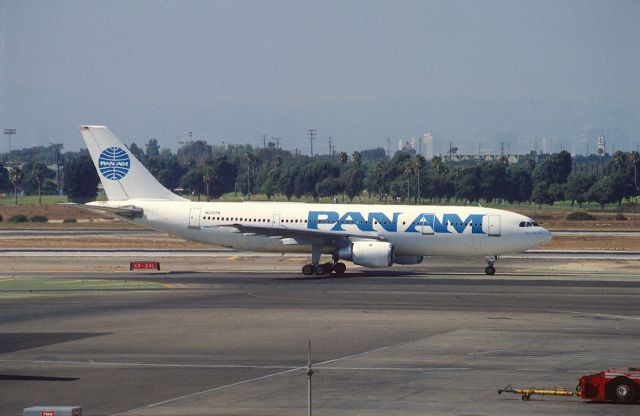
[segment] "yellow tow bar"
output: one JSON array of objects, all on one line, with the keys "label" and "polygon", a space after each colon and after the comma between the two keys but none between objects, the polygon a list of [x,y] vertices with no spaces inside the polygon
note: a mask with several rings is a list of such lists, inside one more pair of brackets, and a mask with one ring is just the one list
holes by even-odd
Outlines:
[{"label": "yellow tow bar", "polygon": [[509,385],[503,389],[498,389],[498,394],[502,394],[503,392],[517,394],[521,394],[522,401],[529,401],[532,395],[542,395],[565,396],[578,396],[578,393],[573,391],[569,391],[564,388],[560,387],[553,389],[527,388],[513,388]]}]

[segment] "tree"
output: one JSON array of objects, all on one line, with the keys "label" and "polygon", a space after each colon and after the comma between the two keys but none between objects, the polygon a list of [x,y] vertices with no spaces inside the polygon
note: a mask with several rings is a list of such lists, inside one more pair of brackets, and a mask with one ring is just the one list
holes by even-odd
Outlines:
[{"label": "tree", "polygon": [[579,207],[582,207],[583,202],[587,201],[587,194],[589,190],[595,182],[595,177],[591,175],[574,175],[569,178],[567,183],[566,190],[566,197],[570,200],[573,208],[575,202],[578,202]]},{"label": "tree", "polygon": [[497,198],[506,198],[509,188],[508,181],[507,166],[503,163],[499,161],[492,161],[481,166],[479,171],[481,184],[480,185],[480,195],[482,195],[487,202],[491,202]]},{"label": "tree", "polygon": [[481,167],[476,167],[465,169],[461,172],[461,176],[457,180],[456,193],[456,196],[467,201],[472,202],[479,200],[482,196],[481,187],[482,189],[481,176]]},{"label": "tree", "polygon": [[22,171],[17,165],[13,165],[10,171],[10,180],[14,187],[15,203],[16,207],[18,204],[18,187],[22,180],[23,174],[22,175]]},{"label": "tree", "polygon": [[353,167],[357,167],[361,166],[362,162],[362,156],[360,152],[356,151],[354,151],[352,155],[352,165]]},{"label": "tree", "polygon": [[417,191],[415,197],[415,202],[419,204],[421,193],[421,175],[426,162],[425,158],[421,155],[418,154],[413,158],[412,163],[415,174],[417,186]]},{"label": "tree", "polygon": [[631,163],[633,168],[634,174],[634,184],[635,192],[637,193],[639,189],[638,188],[638,179],[637,174],[638,166],[640,163],[640,153],[636,151],[632,151],[629,156],[629,160]]},{"label": "tree", "polygon": [[532,175],[535,182],[545,182],[549,184],[555,183],[557,184],[566,183],[569,175],[572,169],[572,161],[571,156],[568,152],[563,150],[559,153],[550,155],[535,167]]},{"label": "tree", "polygon": [[5,191],[9,189],[10,189],[11,185],[10,176],[9,177],[9,172],[5,166],[1,161],[0,164],[0,191]]},{"label": "tree", "polygon": [[537,203],[539,208],[541,208],[542,204],[553,204],[555,201],[551,192],[550,191],[550,184],[543,182],[538,182],[534,184],[532,192],[532,200]]},{"label": "tree", "polygon": [[346,178],[344,191],[348,197],[352,203],[354,197],[361,194],[364,188],[365,174],[363,168],[353,168],[348,171]]},{"label": "tree", "polygon": [[145,147],[146,147],[145,155],[147,159],[155,157],[158,157],[160,153],[160,147],[157,140],[152,138],[148,142]]},{"label": "tree", "polygon": [[506,199],[511,203],[529,201],[532,193],[532,181],[530,172],[524,168],[515,166],[508,169],[508,191],[506,194]]},{"label": "tree", "polygon": [[46,166],[39,162],[36,162],[32,168],[32,175],[37,182],[38,192],[38,197],[39,205],[41,205],[42,183],[45,178],[45,172]]},{"label": "tree", "polygon": [[144,152],[134,141],[128,148],[132,155],[142,163],[144,163],[145,157]]},{"label": "tree", "polygon": [[290,166],[285,169],[280,177],[279,181],[279,185],[280,191],[287,197],[287,201],[291,199],[295,192],[295,182],[299,170],[297,166]]},{"label": "tree", "polygon": [[69,199],[74,202],[84,203],[94,199],[97,194],[99,179],[98,175],[91,158],[86,151],[78,157],[67,162],[64,171],[64,190]]},{"label": "tree", "polygon": [[345,186],[343,179],[338,177],[328,177],[317,183],[316,187],[316,191],[319,196],[324,197],[334,196],[338,194],[343,193]]},{"label": "tree", "polygon": [[348,156],[346,152],[340,152],[339,156],[339,160],[341,165],[341,175],[344,171],[344,166],[347,162],[348,160]]}]

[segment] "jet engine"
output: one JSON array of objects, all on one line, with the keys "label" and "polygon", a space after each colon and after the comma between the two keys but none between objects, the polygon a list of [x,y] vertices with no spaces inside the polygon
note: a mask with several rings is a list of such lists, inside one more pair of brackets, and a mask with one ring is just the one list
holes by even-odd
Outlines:
[{"label": "jet engine", "polygon": [[356,241],[345,247],[339,249],[338,254],[340,259],[352,261],[355,264],[367,267],[376,268],[389,267],[393,264],[394,254],[393,244],[388,242],[376,241]]},{"label": "jet engine", "polygon": [[394,263],[398,264],[407,265],[415,264],[419,264],[423,262],[424,258],[423,256],[400,256],[396,255],[395,257],[394,255]]}]

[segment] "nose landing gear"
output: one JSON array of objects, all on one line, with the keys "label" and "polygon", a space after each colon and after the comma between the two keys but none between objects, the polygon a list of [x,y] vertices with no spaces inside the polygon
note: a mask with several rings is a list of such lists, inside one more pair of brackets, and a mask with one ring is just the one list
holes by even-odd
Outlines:
[{"label": "nose landing gear", "polygon": [[486,276],[487,275],[494,275],[496,271],[494,264],[497,260],[499,256],[489,256],[487,260],[488,265],[485,269]]}]

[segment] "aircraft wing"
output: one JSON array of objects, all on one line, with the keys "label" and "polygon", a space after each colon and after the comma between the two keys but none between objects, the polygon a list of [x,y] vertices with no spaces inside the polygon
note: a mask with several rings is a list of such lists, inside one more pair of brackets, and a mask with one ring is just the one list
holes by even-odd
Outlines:
[{"label": "aircraft wing", "polygon": [[359,239],[378,240],[385,241],[385,237],[378,234],[374,234],[345,232],[330,232],[322,230],[308,230],[292,229],[284,227],[270,227],[253,225],[233,224],[221,225],[218,227],[227,227],[237,230],[237,232],[245,235],[270,237],[276,239],[281,239],[285,245],[303,245],[317,243],[336,246],[337,247],[343,246],[349,241],[353,239]]}]

